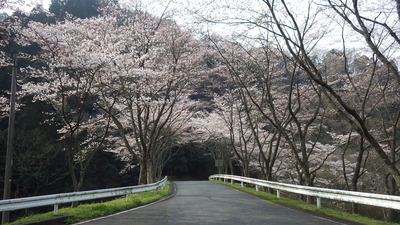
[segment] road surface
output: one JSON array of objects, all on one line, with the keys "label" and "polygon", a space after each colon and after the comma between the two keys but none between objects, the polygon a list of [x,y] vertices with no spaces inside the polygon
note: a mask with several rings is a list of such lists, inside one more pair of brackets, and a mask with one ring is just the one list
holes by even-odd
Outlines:
[{"label": "road surface", "polygon": [[197,224],[204,225],[208,224],[229,225],[255,225],[259,224],[284,225],[300,224],[315,225],[337,225],[346,223],[338,222],[301,211],[287,208],[261,199],[226,186],[206,181],[187,181],[185,182],[174,182],[174,187],[176,191],[173,197],[157,203],[102,218],[82,222],[76,224],[95,225],[166,225],[189,224]]}]

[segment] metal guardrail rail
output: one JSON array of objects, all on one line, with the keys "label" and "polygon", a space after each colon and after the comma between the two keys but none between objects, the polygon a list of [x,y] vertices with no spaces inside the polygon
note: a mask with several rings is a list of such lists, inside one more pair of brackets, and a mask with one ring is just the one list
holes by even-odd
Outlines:
[{"label": "metal guardrail rail", "polygon": [[143,192],[152,190],[156,189],[165,185],[167,181],[167,177],[158,182],[150,184],[133,186],[116,188],[104,189],[88,191],[74,192],[58,194],[47,195],[30,197],[10,199],[4,200],[0,200],[0,212],[31,208],[43,206],[54,205],[54,214],[58,216],[58,205],[61,204],[103,198],[121,196],[125,195],[128,196],[129,194]]},{"label": "metal guardrail rail", "polygon": [[281,183],[262,180],[239,176],[221,174],[217,174],[209,177],[210,180],[220,180],[226,182],[226,180],[230,180],[232,184],[235,181],[241,182],[242,187],[246,183],[255,185],[257,192],[260,187],[265,187],[275,189],[277,192],[277,197],[280,198],[280,192],[283,191],[300,194],[308,196],[312,196],[317,198],[317,207],[321,209],[321,198],[361,204],[386,208],[400,210],[400,196],[385,195],[379,194],[350,191],[305,186]]}]

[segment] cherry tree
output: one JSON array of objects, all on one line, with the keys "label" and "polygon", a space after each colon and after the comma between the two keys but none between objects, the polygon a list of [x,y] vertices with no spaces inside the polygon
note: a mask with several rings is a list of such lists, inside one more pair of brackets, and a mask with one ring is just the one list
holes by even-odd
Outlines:
[{"label": "cherry tree", "polygon": [[[325,60],[323,72],[327,72],[336,82],[329,83],[349,106],[351,106],[368,129],[373,137],[379,144],[382,151],[371,152],[369,149],[373,146],[367,137],[350,132],[348,141],[357,142],[353,149],[357,149],[357,154],[348,154],[350,160],[346,161],[343,155],[343,163],[347,162],[348,166],[343,166],[344,176],[347,187],[352,190],[358,190],[359,186],[363,188],[368,184],[373,187],[376,185],[367,181],[374,177],[386,185],[375,187],[379,192],[396,195],[398,187],[393,177],[394,173],[382,167],[381,164],[375,165],[375,162],[386,158],[389,163],[396,168],[398,159],[398,119],[399,111],[397,102],[398,96],[396,72],[392,67],[396,67],[397,57],[394,53],[398,47],[396,39],[396,33],[390,33],[392,28],[398,23],[392,2],[381,5],[382,1],[373,5],[368,5],[361,1],[354,1],[347,3],[336,1],[330,1],[330,7],[335,15],[339,13],[343,20],[338,21],[342,29],[341,41],[343,46],[341,51],[330,52],[332,58],[336,65],[334,67],[330,62],[328,68]],[[352,49],[353,47],[348,40],[348,35],[353,35],[360,40],[365,40],[366,46],[360,53]],[[385,214],[388,219],[394,215],[388,211]],[[353,204],[353,211],[357,212],[357,206]],[[336,70],[338,65],[341,69]]]},{"label": "cherry tree", "polygon": [[31,81],[23,84],[24,95],[33,95],[35,101],[43,101],[51,103],[62,123],[62,128],[58,130],[61,137],[60,141],[64,143],[66,156],[68,163],[74,191],[80,190],[83,184],[85,173],[95,152],[101,148],[110,123],[109,118],[94,108],[95,96],[93,92],[95,79],[106,61],[110,61],[105,59],[105,52],[95,52],[91,43],[101,38],[92,32],[94,27],[105,29],[107,27],[100,27],[105,19],[90,20],[77,20],[72,18],[68,21],[60,22],[53,24],[46,24],[31,22],[26,29],[22,30],[22,34],[30,41],[38,44],[43,50],[41,55],[37,56],[36,61],[45,62],[43,68],[28,68]]},{"label": "cherry tree", "polygon": [[[71,18],[54,25],[32,23],[24,34],[39,43],[46,50],[48,78],[43,82],[26,84],[26,90],[34,90],[38,99],[51,101],[62,117],[66,127],[59,132],[74,134],[78,128],[85,126],[85,122],[91,121],[86,113],[88,108],[94,115],[103,116],[103,120],[97,119],[92,124],[99,124],[102,120],[106,125],[102,127],[108,128],[110,119],[113,123],[112,129],[119,134],[119,139],[111,138],[117,146],[124,145],[126,152],[141,165],[139,183],[150,183],[160,178],[166,154],[176,140],[181,127],[190,115],[189,109],[194,106],[188,98],[187,81],[195,74],[197,66],[196,41],[192,38],[190,30],[182,30],[174,22],[163,17],[158,18],[138,9],[124,10],[115,5],[111,5],[102,10],[104,15],[96,18],[84,19]],[[71,110],[69,103],[73,100],[78,100],[74,105],[82,107]],[[37,78],[43,78],[43,73],[37,72]]]},{"label": "cherry tree", "polygon": [[[229,133],[229,129],[224,119],[223,110],[225,109],[217,109],[221,106],[217,103],[218,107],[212,112],[208,112],[204,110],[200,110],[193,114],[183,129],[184,130],[183,137],[186,142],[196,142],[201,143],[210,151],[211,155],[214,160],[219,173],[228,173],[228,168],[231,173],[233,173],[233,162],[234,154],[232,150]],[[213,99],[218,102],[217,98]]]},{"label": "cherry tree", "polygon": [[[229,49],[217,46],[221,55],[224,59],[232,78],[240,88],[242,103],[246,109],[248,120],[252,128],[261,152],[266,147],[264,139],[260,134],[271,135],[268,158],[264,153],[264,161],[269,163],[270,168],[273,167],[282,137],[293,155],[293,164],[298,175],[297,183],[313,186],[315,177],[330,155],[334,153],[336,148],[326,149],[320,141],[321,135],[325,132],[323,128],[325,113],[322,107],[323,101],[321,90],[316,87],[305,76],[303,72],[296,62],[286,56],[284,51],[267,45],[249,50],[238,43]],[[260,121],[264,121],[264,129],[271,127],[270,134],[257,131],[255,124]],[[266,39],[257,44],[263,44]],[[273,169],[269,169],[270,174]],[[257,119],[258,116],[263,120]]]},{"label": "cherry tree", "polygon": [[[391,160],[384,147],[379,141],[378,136],[374,134],[374,130],[363,120],[361,115],[352,107],[350,103],[345,100],[338,88],[328,82],[318,66],[313,59],[311,53],[312,49],[318,42],[319,38],[316,39],[315,32],[321,27],[316,27],[317,23],[313,23],[318,14],[314,14],[314,7],[310,4],[305,18],[295,14],[292,6],[290,6],[284,1],[273,2],[271,1],[263,1],[270,13],[271,25],[262,27],[265,31],[274,33],[284,44],[285,48],[289,54],[310,79],[320,88],[322,96],[323,94],[329,103],[338,110],[345,121],[354,127],[355,131],[362,135],[380,157],[387,169],[398,185],[400,182],[400,173],[395,161]],[[394,72],[390,65],[384,62],[377,53],[373,51],[384,65],[391,76],[396,77]],[[259,27],[263,24],[258,23]]]},{"label": "cherry tree", "polygon": [[[379,126],[373,122],[376,118],[378,108],[386,109],[385,104],[382,104],[382,100],[386,95],[386,87],[387,83],[382,80],[375,79],[385,73],[381,66],[378,63],[376,58],[370,59],[365,56],[360,56],[354,52],[348,52],[345,47],[342,51],[330,51],[323,61],[325,72],[328,73],[338,67],[342,68],[337,70],[336,76],[330,76],[332,86],[341,86],[340,91],[347,94],[342,97],[352,105],[354,109],[358,111],[363,121],[375,129],[380,130]],[[366,142],[364,137],[354,133],[352,128],[348,127],[349,133],[347,136],[347,143],[342,153],[343,171],[344,180],[348,189],[357,191],[359,182],[362,176],[366,173],[367,163],[371,155],[368,149],[371,146]],[[353,204],[353,212],[357,212],[357,206]],[[348,156],[351,161],[345,161]],[[348,151],[353,152],[356,150],[355,153],[347,153]],[[335,113],[329,116],[335,117]],[[390,118],[390,114],[385,115]],[[348,162],[349,166],[345,165]],[[350,174],[347,170],[351,171]]]},{"label": "cherry tree", "polygon": [[[329,1],[329,8],[331,8],[335,14],[340,16],[344,27],[343,32],[358,34],[364,40],[367,47],[373,55],[373,60],[369,63],[370,69],[364,71],[363,79],[352,78],[356,81],[348,79],[351,83],[364,82],[361,87],[359,83],[352,86],[355,91],[358,95],[365,96],[365,100],[363,105],[366,109],[368,113],[361,113],[361,118],[374,128],[373,134],[375,139],[379,142],[386,155],[379,151],[381,156],[388,156],[385,160],[395,166],[398,159],[398,127],[400,111],[397,106],[396,100],[399,93],[396,87],[399,85],[400,78],[397,66],[398,60],[396,53],[399,47],[400,42],[396,30],[399,22],[394,1],[380,2],[371,5],[361,1],[352,1],[348,3],[340,1]],[[389,194],[396,194],[400,182],[394,182],[397,178],[396,172],[390,171],[385,182]],[[343,40],[343,42],[344,49],[348,47]],[[376,112],[380,117],[373,116]]]},{"label": "cherry tree", "polygon": [[255,161],[254,158],[254,152],[257,146],[254,140],[254,134],[249,126],[249,122],[240,100],[235,99],[235,95],[231,95],[226,101],[228,102],[225,104],[230,106],[225,113],[224,119],[226,124],[229,129],[230,139],[231,146],[240,163],[241,168],[243,176],[250,176],[250,167],[251,163]]},{"label": "cherry tree", "polygon": [[101,72],[98,89],[101,94],[98,105],[111,116],[114,124],[128,153],[140,164],[139,183],[150,183],[160,178],[165,158],[163,158],[173,143],[171,138],[178,135],[182,126],[190,115],[189,109],[193,107],[188,95],[187,84],[192,75],[196,70],[196,43],[191,36],[191,32],[180,29],[175,23],[164,18],[156,18],[145,12],[136,11],[132,12],[121,12],[123,16],[118,25],[113,25],[116,31],[113,41],[107,44],[119,49],[112,58],[112,62],[107,65],[107,70]]}]

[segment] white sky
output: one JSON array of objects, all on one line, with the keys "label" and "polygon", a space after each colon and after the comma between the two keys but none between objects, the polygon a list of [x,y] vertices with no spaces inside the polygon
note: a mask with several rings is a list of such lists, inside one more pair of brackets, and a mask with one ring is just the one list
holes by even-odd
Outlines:
[{"label": "white sky", "polygon": [[[174,13],[173,17],[180,25],[184,25],[187,27],[192,27],[198,31],[200,30],[205,31],[209,30],[220,35],[229,35],[240,32],[242,29],[238,26],[219,24],[205,24],[196,23],[196,16],[198,10],[201,10],[201,14],[208,18],[219,19],[227,18],[231,21],[236,17],[240,17],[242,18],[248,16],[253,19],[255,18],[254,9],[259,12],[265,8],[265,5],[260,6],[260,1],[256,0],[119,0],[120,3],[125,3],[129,5],[139,5],[143,9],[157,16],[161,15],[166,6],[168,10]],[[330,32],[319,44],[320,48],[341,48],[341,32]],[[52,0],[8,0],[8,2],[25,2],[24,6],[17,4],[13,7],[29,11],[37,4],[42,4],[45,9],[47,10]],[[307,9],[303,9],[299,6],[306,5],[309,0],[289,0],[290,6],[295,8],[294,12],[302,12]],[[359,48],[363,46],[363,44],[358,36],[350,35],[352,36],[346,37],[348,43],[355,48]],[[380,1],[379,8],[383,7],[382,4],[391,5],[391,0],[359,0],[364,3]],[[326,23],[326,26],[335,25]],[[333,28],[334,30],[338,28]]]},{"label": "white sky", "polygon": [[[6,8],[2,8],[1,7],[0,12],[4,12],[8,14],[12,14],[13,11],[17,10],[21,10],[27,12],[28,12],[34,7],[38,4],[39,4],[43,5],[45,9],[49,9],[48,8],[51,2],[51,0],[6,0],[7,4]],[[5,0],[1,0],[3,1]]]}]

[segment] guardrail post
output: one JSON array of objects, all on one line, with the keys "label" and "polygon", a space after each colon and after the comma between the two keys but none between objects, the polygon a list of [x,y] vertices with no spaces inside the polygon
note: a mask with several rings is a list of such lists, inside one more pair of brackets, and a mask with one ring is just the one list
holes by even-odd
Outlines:
[{"label": "guardrail post", "polygon": [[280,192],[281,191],[277,190],[277,197],[279,200],[280,196]]},{"label": "guardrail post", "polygon": [[242,180],[241,183],[241,187],[244,187],[244,184]]},{"label": "guardrail post", "polygon": [[58,215],[58,212],[59,206],[60,205],[56,204],[54,206],[54,215]]},{"label": "guardrail post", "polygon": [[257,185],[255,187],[257,192],[258,190],[259,192],[259,186]]},{"label": "guardrail post", "polygon": [[127,203],[130,199],[129,196],[129,195],[130,194],[126,194],[125,199]]},{"label": "guardrail post", "polygon": [[320,209],[321,209],[321,198],[318,197],[317,200],[317,208]]},{"label": "guardrail post", "polygon": [[231,184],[234,184],[234,180],[232,178],[231,180]]},{"label": "guardrail post", "polygon": [[226,180],[227,179],[223,178],[223,182],[226,182]]}]

